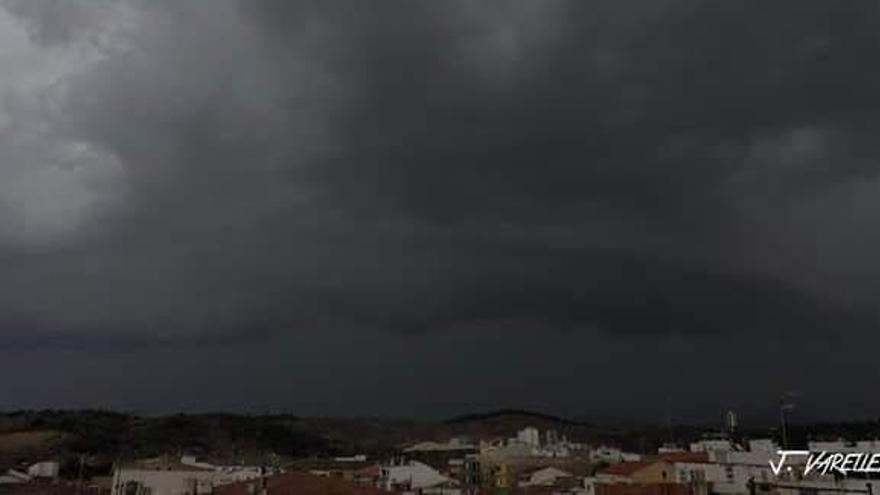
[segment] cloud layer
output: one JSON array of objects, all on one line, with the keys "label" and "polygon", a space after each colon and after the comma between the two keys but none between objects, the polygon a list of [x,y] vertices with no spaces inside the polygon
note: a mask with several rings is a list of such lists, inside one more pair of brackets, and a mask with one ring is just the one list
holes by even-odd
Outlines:
[{"label": "cloud layer", "polygon": [[386,2],[368,7],[361,2],[216,1],[212,2],[52,2],[7,0],[0,16],[0,60],[12,69],[0,75],[0,272],[0,343],[224,341],[234,335],[267,335],[325,328],[420,333],[487,327],[603,331],[614,335],[739,334],[819,336],[833,330],[863,335],[877,324],[876,306],[877,170],[877,7],[867,2],[540,2]]}]

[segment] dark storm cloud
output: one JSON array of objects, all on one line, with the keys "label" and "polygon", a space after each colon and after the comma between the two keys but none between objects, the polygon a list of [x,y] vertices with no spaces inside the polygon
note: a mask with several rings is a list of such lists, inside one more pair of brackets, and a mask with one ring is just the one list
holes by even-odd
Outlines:
[{"label": "dark storm cloud", "polygon": [[[598,329],[616,334],[735,333],[744,331],[816,333],[831,328],[862,332],[876,324],[871,288],[850,281],[837,262],[849,258],[847,248],[829,248],[818,270],[810,256],[790,256],[785,246],[804,246],[818,236],[792,217],[826,201],[827,225],[848,214],[839,197],[841,188],[876,183],[877,84],[878,6],[867,2],[378,2],[223,2],[122,2],[121,28],[92,67],[67,77],[63,102],[50,123],[60,137],[86,143],[119,166],[109,187],[125,191],[72,232],[32,242],[32,230],[12,232],[0,259],[0,314],[6,346],[99,339],[168,342],[327,328],[427,331],[475,327]],[[47,51],[89,40],[100,7],[89,2],[12,2],[7,2]]]}]

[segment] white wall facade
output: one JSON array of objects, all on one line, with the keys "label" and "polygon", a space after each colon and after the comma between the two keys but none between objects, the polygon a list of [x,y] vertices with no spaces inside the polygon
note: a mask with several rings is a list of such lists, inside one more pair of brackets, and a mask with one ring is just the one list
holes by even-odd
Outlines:
[{"label": "white wall facade", "polygon": [[122,468],[115,471],[111,495],[207,495],[211,493],[217,479],[217,474],[213,471],[181,470],[155,470]]},{"label": "white wall facade", "polygon": [[414,490],[422,489],[424,493],[428,493],[423,490],[453,481],[433,468],[420,462],[415,461],[411,461],[405,464],[389,466],[381,468],[380,476],[385,489],[390,489],[397,485],[407,486]]},{"label": "white wall facade", "polygon": [[701,440],[690,444],[690,451],[694,452],[729,451],[733,451],[733,444],[728,440],[722,439],[720,440]]},{"label": "white wall facade", "polygon": [[721,494],[745,494],[749,493],[748,484],[750,479],[759,482],[769,482],[775,479],[769,464],[770,460],[776,460],[776,452],[751,451],[747,452],[737,451],[710,452],[710,460],[718,467],[714,470],[706,472],[712,476],[708,481],[712,482],[714,491]]},{"label": "white wall facade", "polygon": [[880,440],[875,439],[873,440],[848,441],[840,439],[835,441],[824,441],[808,442],[808,448],[812,451],[829,451],[845,453],[856,452],[880,452]]},{"label": "white wall facade", "polygon": [[540,444],[540,432],[536,428],[532,427],[527,427],[517,433],[517,438],[520,442],[524,443],[533,447],[538,447]]},{"label": "white wall facade", "polygon": [[56,478],[58,475],[60,466],[57,461],[45,461],[36,463],[30,466],[27,473],[29,476],[39,478]]},{"label": "white wall facade", "polygon": [[641,460],[641,456],[638,454],[624,452],[620,449],[613,447],[603,446],[599,446],[590,450],[589,456],[591,460],[610,463],[625,462],[632,462]]}]

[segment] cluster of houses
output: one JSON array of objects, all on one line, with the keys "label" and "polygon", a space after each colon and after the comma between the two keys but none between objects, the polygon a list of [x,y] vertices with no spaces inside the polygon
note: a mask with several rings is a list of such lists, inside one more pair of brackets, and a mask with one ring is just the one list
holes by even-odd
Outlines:
[{"label": "cluster of houses", "polygon": [[11,485],[26,484],[38,481],[53,480],[58,477],[60,466],[58,462],[54,461],[44,461],[28,465],[23,469],[17,469],[13,468],[9,469],[4,473],[0,473],[0,486],[5,485]]},{"label": "cluster of houses", "polygon": [[[592,476],[584,478],[584,490],[558,493],[584,493],[588,495],[755,495],[763,494],[784,495],[837,495],[848,493],[872,495],[872,479],[862,476],[843,477],[822,475],[816,472],[804,476],[805,456],[789,459],[787,469],[775,473],[771,464],[780,462],[779,447],[774,441],[767,439],[750,440],[743,445],[727,440],[714,439],[692,443],[688,449],[670,448],[661,449],[655,454],[638,459],[619,462],[600,469]],[[832,442],[809,442],[806,451],[853,452],[879,452],[880,442],[847,442],[841,440]]]},{"label": "cluster of houses", "polygon": [[[365,455],[320,459],[303,459],[271,467],[215,464],[191,456],[165,457],[118,464],[103,488],[94,492],[106,495],[209,495],[354,494],[369,495],[385,493],[433,495],[502,494],[589,495],[839,495],[846,492],[872,495],[870,479],[813,476],[803,479],[800,468],[774,475],[770,461],[777,462],[779,446],[767,438],[738,443],[726,438],[704,439],[684,448],[666,446],[647,456],[608,446],[593,446],[572,442],[554,432],[525,428],[511,438],[474,442],[457,437],[444,442],[427,441],[407,446],[388,459],[374,460]],[[26,484],[58,478],[58,463],[46,462],[0,476],[0,484]],[[845,443],[841,442],[810,443],[809,449],[841,452],[862,450],[879,451],[880,442]],[[92,493],[78,489],[75,493]]]}]

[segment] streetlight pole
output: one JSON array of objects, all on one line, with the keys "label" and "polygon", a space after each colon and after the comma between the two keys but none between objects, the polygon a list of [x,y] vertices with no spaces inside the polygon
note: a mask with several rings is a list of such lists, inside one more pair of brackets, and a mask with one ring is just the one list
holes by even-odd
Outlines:
[{"label": "streetlight pole", "polygon": [[791,410],[794,406],[791,400],[793,394],[790,392],[784,392],[780,399],[780,419],[781,427],[782,445],[783,449],[788,449],[787,421],[787,411]]},{"label": "streetlight pole", "polygon": [[787,449],[788,446],[787,437],[786,418],[785,407],[784,403],[780,405],[780,415],[781,427],[782,445],[783,449]]}]

